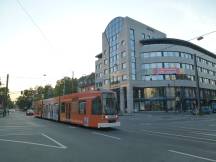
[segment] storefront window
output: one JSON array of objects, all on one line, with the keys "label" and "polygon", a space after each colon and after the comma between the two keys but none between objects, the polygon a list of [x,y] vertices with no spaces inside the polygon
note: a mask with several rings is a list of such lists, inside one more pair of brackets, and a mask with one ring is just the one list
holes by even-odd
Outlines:
[{"label": "storefront window", "polygon": [[164,97],[165,96],[164,93],[164,88],[162,87],[158,87],[160,88],[145,88],[144,91],[144,98],[147,99],[151,98]]}]

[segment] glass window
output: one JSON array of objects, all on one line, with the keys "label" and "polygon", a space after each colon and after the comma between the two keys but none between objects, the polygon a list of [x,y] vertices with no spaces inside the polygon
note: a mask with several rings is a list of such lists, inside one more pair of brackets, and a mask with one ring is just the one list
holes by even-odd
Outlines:
[{"label": "glass window", "polygon": [[79,114],[86,114],[86,101],[80,101],[79,104]]},{"label": "glass window", "polygon": [[109,84],[109,80],[107,79],[105,80],[104,81],[105,86],[106,85]]},{"label": "glass window", "polygon": [[107,75],[108,74],[108,70],[106,68],[104,71],[104,75]]},{"label": "glass window", "polygon": [[152,80],[164,80],[163,77],[163,75],[152,75]]},{"label": "glass window", "polygon": [[136,80],[136,74],[132,74],[131,76],[132,80]]},{"label": "glass window", "polygon": [[136,69],[136,65],[135,62],[132,62],[131,65],[132,70],[135,70]]},{"label": "glass window", "polygon": [[101,115],[102,113],[102,106],[100,97],[96,97],[92,102],[92,114],[97,115]]},{"label": "glass window", "polygon": [[124,81],[128,79],[128,76],[126,75],[122,75],[122,80]]},{"label": "glass window", "polygon": [[135,52],[133,51],[131,51],[131,58],[135,58]]},{"label": "glass window", "polygon": [[121,53],[121,57],[126,57],[126,51],[122,51]]},{"label": "glass window", "polygon": [[163,54],[164,57],[179,57],[179,52],[173,51],[164,51]]},{"label": "glass window", "polygon": [[168,75],[165,75],[165,80],[176,80],[176,75],[172,74]]},{"label": "glass window", "polygon": [[167,68],[180,68],[180,64],[178,63],[164,63],[164,67]]},{"label": "glass window", "polygon": [[141,53],[141,57],[142,59],[150,57],[149,54],[150,53]]},{"label": "glass window", "polygon": [[145,39],[145,33],[142,33],[142,39]]},{"label": "glass window", "polygon": [[106,65],[108,64],[108,60],[106,58],[104,61],[105,66]]},{"label": "glass window", "polygon": [[121,43],[122,46],[125,46],[126,42],[125,44],[125,40],[122,40]]},{"label": "glass window", "polygon": [[65,103],[61,103],[61,112],[65,113]]},{"label": "glass window", "polygon": [[105,51],[104,49],[104,55],[106,58],[107,53],[106,49]]},{"label": "glass window", "polygon": [[130,29],[129,33],[130,31],[130,39],[133,40],[134,40],[134,29]]},{"label": "glass window", "polygon": [[152,76],[150,75],[144,75],[143,77],[142,75],[142,80],[144,80],[148,81],[152,80]]},{"label": "glass window", "polygon": [[122,69],[126,69],[126,63],[122,63]]},{"label": "glass window", "polygon": [[151,68],[162,68],[163,67],[162,63],[152,63],[151,66]]},{"label": "glass window", "polygon": [[113,115],[117,113],[117,109],[116,105],[117,107],[116,100],[114,94],[110,93],[104,93],[102,99],[103,97],[103,101],[102,104],[103,102],[104,114],[107,115]]},{"label": "glass window", "polygon": [[151,68],[151,64],[142,64],[141,67],[143,69],[150,69]]},{"label": "glass window", "polygon": [[135,50],[135,41],[134,40],[130,40],[130,48],[133,50]]},{"label": "glass window", "polygon": [[165,96],[164,88],[162,87],[158,88],[144,88],[144,98],[148,99],[148,98],[163,97]]}]

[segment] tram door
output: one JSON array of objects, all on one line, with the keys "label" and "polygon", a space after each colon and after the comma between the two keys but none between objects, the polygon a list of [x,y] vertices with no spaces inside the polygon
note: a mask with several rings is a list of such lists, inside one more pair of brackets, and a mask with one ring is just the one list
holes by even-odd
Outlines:
[{"label": "tram door", "polygon": [[70,120],[71,116],[71,107],[70,103],[67,103],[66,106],[66,120]]}]

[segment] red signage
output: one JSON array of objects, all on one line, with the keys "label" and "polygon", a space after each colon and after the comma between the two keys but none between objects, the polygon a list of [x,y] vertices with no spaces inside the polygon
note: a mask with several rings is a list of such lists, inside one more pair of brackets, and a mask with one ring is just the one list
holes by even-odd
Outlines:
[{"label": "red signage", "polygon": [[182,74],[182,70],[179,68],[153,68],[153,74],[157,75],[158,74]]}]

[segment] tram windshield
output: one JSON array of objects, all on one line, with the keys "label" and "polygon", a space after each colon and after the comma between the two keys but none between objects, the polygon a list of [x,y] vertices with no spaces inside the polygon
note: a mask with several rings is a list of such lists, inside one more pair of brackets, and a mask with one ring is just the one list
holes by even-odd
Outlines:
[{"label": "tram windshield", "polygon": [[104,110],[104,114],[107,115],[113,115],[117,114],[117,108],[116,97],[114,93],[104,93],[102,97],[102,102]]}]

